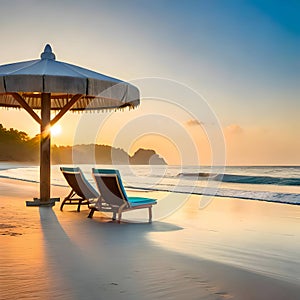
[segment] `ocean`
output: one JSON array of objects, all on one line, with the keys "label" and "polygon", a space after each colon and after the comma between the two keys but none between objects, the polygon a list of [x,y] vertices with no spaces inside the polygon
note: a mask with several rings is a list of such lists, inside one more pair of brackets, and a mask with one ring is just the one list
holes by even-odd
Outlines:
[{"label": "ocean", "polygon": [[[83,172],[92,185],[95,185],[91,172],[92,167],[105,168],[118,168],[120,171],[125,188],[132,190],[175,192],[177,193],[203,195],[207,196],[230,197],[248,200],[266,201],[287,204],[300,205],[300,166],[261,166],[227,167],[185,166],[178,166],[156,165],[149,166],[143,165],[118,165],[114,166],[102,165],[97,166],[91,165],[80,165]],[[0,163],[0,177],[33,182],[39,182],[39,167],[26,164],[10,163]],[[51,181],[52,185],[64,186],[68,186],[60,171],[58,165],[52,166]]]}]

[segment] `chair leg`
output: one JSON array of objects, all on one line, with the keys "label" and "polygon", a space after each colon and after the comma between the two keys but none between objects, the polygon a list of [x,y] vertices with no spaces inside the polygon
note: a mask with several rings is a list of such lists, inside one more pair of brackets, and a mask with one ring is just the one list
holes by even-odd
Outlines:
[{"label": "chair leg", "polygon": [[119,212],[118,217],[118,223],[121,223],[122,212]]},{"label": "chair leg", "polygon": [[149,212],[149,223],[153,222],[152,221],[152,206],[148,208]]},{"label": "chair leg", "polygon": [[77,208],[77,212],[80,212],[81,202],[83,201],[79,200],[78,207]]},{"label": "chair leg", "polygon": [[88,218],[92,218],[94,213],[96,209],[94,208],[93,207],[90,211],[89,216],[88,214]]},{"label": "chair leg", "polygon": [[118,212],[118,223],[122,222],[121,221],[121,219],[123,209],[128,205],[125,203],[119,207]]},{"label": "chair leg", "polygon": [[66,197],[61,204],[60,209],[60,211],[63,211],[63,207],[66,201],[67,201]]},{"label": "chair leg", "polygon": [[64,204],[65,206],[66,201],[69,201],[67,200],[71,201],[71,198],[76,194],[73,189],[72,189],[70,193],[69,192],[68,196],[65,197],[60,207],[61,212],[63,209]]}]

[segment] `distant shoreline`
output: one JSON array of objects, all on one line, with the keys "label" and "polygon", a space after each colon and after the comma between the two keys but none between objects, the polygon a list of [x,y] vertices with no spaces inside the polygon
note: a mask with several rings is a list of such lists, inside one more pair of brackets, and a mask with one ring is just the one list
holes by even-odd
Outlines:
[{"label": "distant shoreline", "polygon": [[[299,178],[285,178],[289,172],[282,169],[277,177],[270,177],[263,175],[270,173],[269,168],[260,176],[253,176],[250,172],[239,169],[241,168],[233,169],[232,173],[239,171],[240,175],[235,175],[225,174],[216,178],[209,177],[207,171],[203,172],[204,176],[200,176],[196,173],[192,173],[194,169],[191,167],[187,177],[180,175],[180,168],[172,166],[126,165],[111,165],[105,164],[102,168],[118,168],[126,181],[125,187],[136,191],[140,190],[146,192],[162,192],[210,197],[228,197],[250,201],[260,201],[294,205],[300,206],[300,191]],[[19,163],[0,163],[0,178],[4,178],[26,182],[39,183],[39,172],[38,165]],[[62,164],[52,164],[52,170],[51,181],[52,186],[67,186],[61,175],[59,168]],[[94,182],[91,173],[92,164],[75,164],[80,167],[90,182]],[[294,174],[294,177],[300,172],[297,169]],[[22,167],[23,171],[15,170]],[[276,172],[280,172],[279,168]],[[194,174],[194,176],[189,175]]]}]

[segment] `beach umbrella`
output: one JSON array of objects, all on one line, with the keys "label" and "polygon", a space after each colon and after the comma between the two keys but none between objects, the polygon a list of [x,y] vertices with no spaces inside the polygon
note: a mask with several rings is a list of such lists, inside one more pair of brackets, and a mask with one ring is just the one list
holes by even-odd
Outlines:
[{"label": "beach umbrella", "polygon": [[[50,129],[67,111],[81,111],[92,110],[97,111],[113,109],[122,109],[126,107],[133,108],[139,104],[139,91],[135,86],[120,80],[77,66],[56,60],[55,54],[53,53],[50,45],[46,45],[40,59],[8,64],[0,66],[0,107],[17,108],[24,108],[40,125],[40,198],[32,201],[26,201],[27,205],[53,205],[55,200],[50,198],[50,169],[51,165],[50,160]],[[51,110],[57,111],[56,116],[51,120]],[[40,115],[36,114],[36,110],[40,110]]]}]

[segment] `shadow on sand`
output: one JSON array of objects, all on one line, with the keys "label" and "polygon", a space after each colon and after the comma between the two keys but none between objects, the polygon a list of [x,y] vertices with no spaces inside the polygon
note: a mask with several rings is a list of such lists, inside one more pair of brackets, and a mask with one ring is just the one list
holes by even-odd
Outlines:
[{"label": "shadow on sand", "polygon": [[47,264],[51,272],[54,284],[52,296],[61,299],[102,299],[106,298],[121,299],[145,299],[145,295],[141,295],[135,287],[139,279],[139,272],[143,272],[144,261],[153,257],[155,247],[146,238],[147,233],[154,232],[165,232],[183,229],[171,224],[160,222],[149,223],[119,224],[112,222],[102,222],[100,218],[90,219],[82,217],[71,218],[72,222],[63,227],[52,209],[41,207],[39,213],[44,240]]}]

